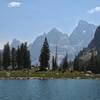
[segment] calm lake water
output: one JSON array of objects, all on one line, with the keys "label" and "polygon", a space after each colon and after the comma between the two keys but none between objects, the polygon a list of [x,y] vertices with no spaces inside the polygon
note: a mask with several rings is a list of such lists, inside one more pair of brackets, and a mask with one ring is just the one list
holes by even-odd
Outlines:
[{"label": "calm lake water", "polygon": [[0,100],[100,100],[100,81],[96,80],[62,80],[58,79],[60,80],[0,80]]}]

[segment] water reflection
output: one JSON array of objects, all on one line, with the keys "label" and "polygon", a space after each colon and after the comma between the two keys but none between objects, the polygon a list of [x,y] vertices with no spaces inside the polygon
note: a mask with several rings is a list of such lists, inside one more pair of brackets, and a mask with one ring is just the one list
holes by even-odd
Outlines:
[{"label": "water reflection", "polygon": [[99,100],[100,98],[100,81],[94,80],[1,80],[0,83],[0,100]]}]

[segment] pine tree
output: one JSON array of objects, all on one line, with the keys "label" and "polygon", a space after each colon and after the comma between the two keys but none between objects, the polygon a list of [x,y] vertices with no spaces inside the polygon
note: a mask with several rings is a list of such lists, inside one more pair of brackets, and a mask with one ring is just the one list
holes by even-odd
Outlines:
[{"label": "pine tree", "polygon": [[99,55],[95,58],[97,58],[96,61],[96,73],[99,74],[100,74],[100,55]]},{"label": "pine tree", "polygon": [[43,46],[41,50],[41,53],[39,59],[40,65],[40,69],[41,71],[46,70],[47,67],[48,69],[49,64],[50,54],[49,45],[46,37],[45,40],[43,44]]},{"label": "pine tree", "polygon": [[0,70],[2,70],[2,53],[0,51]]},{"label": "pine tree", "polygon": [[16,66],[16,49],[14,48],[12,48],[11,53],[11,62],[13,70],[15,70]]},{"label": "pine tree", "polygon": [[68,62],[67,53],[65,57],[64,56],[62,67],[63,71],[66,71],[68,68]]},{"label": "pine tree", "polygon": [[23,68],[25,68],[26,70],[27,66],[27,43],[23,44],[23,49],[22,47],[23,54],[22,59],[23,57],[23,65],[22,63]]},{"label": "pine tree", "polygon": [[24,43],[22,43],[20,47],[20,60],[21,64],[20,69],[24,69],[24,53],[25,55]]},{"label": "pine tree", "polygon": [[8,43],[4,46],[3,55],[3,66],[6,71],[8,68],[11,64],[10,65],[11,61],[10,48],[9,43]]},{"label": "pine tree", "polygon": [[54,68],[55,66],[54,70],[58,70],[58,62],[57,64],[58,56],[57,51],[57,47],[56,45],[56,49],[54,61]]},{"label": "pine tree", "polygon": [[24,65],[23,64],[24,68],[28,69],[32,66],[31,65],[30,53],[29,50],[27,48],[27,43],[24,44],[23,53],[24,51],[23,58],[24,63],[23,61]]},{"label": "pine tree", "polygon": [[98,56],[94,55],[93,51],[89,62],[89,70],[90,70],[94,73],[100,73],[100,60]]},{"label": "pine tree", "polygon": [[52,69],[54,72],[55,68],[55,59],[53,55],[52,60]]},{"label": "pine tree", "polygon": [[16,52],[16,58],[17,68],[20,69],[21,69],[21,56],[20,47],[18,45],[18,48]]},{"label": "pine tree", "polygon": [[27,54],[27,65],[28,69],[31,69],[31,60],[30,55],[30,51],[28,49]]},{"label": "pine tree", "polygon": [[80,61],[78,56],[76,56],[74,60],[74,70],[79,71],[80,70],[80,66],[79,65]]},{"label": "pine tree", "polygon": [[92,71],[95,63],[94,60],[94,54],[92,53],[89,63],[89,70],[91,70]]},{"label": "pine tree", "polygon": [[19,46],[17,51],[16,55],[17,53],[16,57],[18,69],[30,69],[31,68],[31,64],[30,53],[27,47],[27,43],[22,43],[20,47]]},{"label": "pine tree", "polygon": [[55,57],[54,66],[55,66],[54,70],[58,70],[58,68],[57,59]]}]

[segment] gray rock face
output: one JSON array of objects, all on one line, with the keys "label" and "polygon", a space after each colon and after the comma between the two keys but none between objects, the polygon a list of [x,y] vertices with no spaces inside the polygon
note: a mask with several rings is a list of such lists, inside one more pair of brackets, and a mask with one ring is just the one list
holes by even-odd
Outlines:
[{"label": "gray rock face", "polygon": [[78,25],[77,26],[73,31],[70,37],[69,37],[71,45],[75,48],[76,52],[78,52],[82,49],[84,48],[82,47],[87,47],[91,40],[93,39],[95,31],[97,27],[98,26],[92,25],[94,24],[89,24],[88,22],[80,20]]},{"label": "gray rock face", "polygon": [[79,53],[79,56],[81,60],[86,61],[90,60],[92,54],[94,54],[94,55],[99,57],[100,55],[100,26],[98,26],[97,30],[96,28],[95,34],[93,40],[89,43],[88,47],[83,50]]},{"label": "gray rock face", "polygon": [[97,28],[93,39],[89,45],[88,47],[89,49],[94,48],[100,53],[100,26],[97,27],[99,28]]},{"label": "gray rock face", "polygon": [[62,57],[66,52],[66,45],[69,44],[68,41],[69,43],[68,36],[67,34],[64,34],[56,29],[57,28],[53,28],[51,31],[46,34],[46,33],[36,38],[36,40],[32,43],[34,44],[30,44],[32,45],[28,48],[30,48],[31,56],[33,63],[34,64],[38,63],[39,56],[40,54],[41,48],[43,44],[45,37],[47,37],[49,43],[51,54],[51,55],[55,55],[56,47],[57,45],[58,51],[58,59],[62,59],[59,57]]},{"label": "gray rock face", "polygon": [[13,47],[17,49],[18,47],[19,45],[20,47],[21,42],[19,40],[15,39],[14,38],[11,44],[11,47]]},{"label": "gray rock face", "polygon": [[[29,45],[29,49],[31,54],[32,63],[34,64],[38,64],[39,57],[42,45],[43,45],[44,39],[46,36],[47,38],[49,43],[51,54],[51,58],[53,54],[54,56],[56,51],[56,47],[57,45],[58,60],[59,64],[63,58],[67,52],[68,54],[68,56],[71,61],[77,53],[78,54],[80,50],[84,48],[85,46],[86,48],[92,39],[93,39],[95,31],[97,27],[98,26],[92,25],[94,24],[89,24],[88,22],[80,20],[77,26],[73,31],[72,33],[68,38],[68,35],[63,33],[58,30],[59,29],[54,28],[50,31],[48,33],[44,33],[44,34],[38,37],[37,37],[35,41]],[[15,47],[17,47],[19,45],[19,41],[14,40],[12,44],[11,45]]]},{"label": "gray rock face", "polygon": [[60,63],[63,58],[67,52],[70,60],[71,59],[72,60],[76,54],[78,54],[79,51],[85,47],[87,47],[91,40],[93,39],[95,31],[97,27],[98,26],[92,25],[94,24],[89,24],[88,22],[80,20],[77,26],[73,31],[71,35],[70,34],[69,38],[67,34],[64,34],[55,28],[54,28],[49,32],[46,34],[42,35],[38,37],[37,38],[31,46],[30,49],[31,53],[31,57],[34,65],[35,64],[38,63],[38,59],[40,54],[40,52],[42,45],[43,42],[45,37],[49,38],[48,39],[48,40],[50,47],[51,55],[55,55],[56,47],[57,45],[58,57],[58,62]]}]

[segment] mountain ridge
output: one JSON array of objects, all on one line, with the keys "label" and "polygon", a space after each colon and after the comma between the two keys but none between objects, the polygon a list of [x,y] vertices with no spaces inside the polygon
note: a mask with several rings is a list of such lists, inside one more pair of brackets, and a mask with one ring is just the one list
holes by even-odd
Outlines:
[{"label": "mountain ridge", "polygon": [[31,59],[33,63],[34,64],[38,64],[38,60],[40,53],[41,48],[44,41],[45,37],[47,37],[49,43],[51,54],[51,55],[55,55],[56,49],[56,45],[58,49],[58,62],[60,63],[67,51],[70,60],[74,59],[75,55],[77,55],[81,49],[82,50],[84,47],[88,46],[89,42],[93,39],[94,35],[94,31],[95,31],[97,26],[94,25],[82,20],[80,20],[78,24],[74,29],[71,35],[69,37],[68,34],[65,34],[57,29],[58,28],[52,28],[48,33],[44,33],[44,34],[37,37],[34,42],[29,45],[29,49],[31,54]]}]

